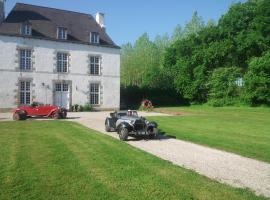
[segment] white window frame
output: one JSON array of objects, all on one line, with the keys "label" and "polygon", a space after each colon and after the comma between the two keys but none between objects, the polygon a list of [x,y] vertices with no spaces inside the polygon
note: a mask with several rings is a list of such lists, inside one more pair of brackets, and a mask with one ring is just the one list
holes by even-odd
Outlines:
[{"label": "white window frame", "polygon": [[[100,105],[101,95],[101,84],[99,83],[90,83],[90,104],[96,106]],[[97,88],[92,88],[92,87],[96,87]],[[98,91],[96,90],[98,87]]]},{"label": "white window frame", "polygon": [[63,27],[58,27],[57,30],[57,39],[63,40],[67,40],[67,29]]},{"label": "white window frame", "polygon": [[69,92],[69,84],[68,83],[60,82],[56,82],[55,85],[55,91],[58,92]]},{"label": "white window frame", "polygon": [[32,69],[32,50],[30,49],[19,49],[19,58],[20,56],[19,69],[22,71],[31,71]]},{"label": "white window frame", "polygon": [[20,105],[27,105],[31,104],[31,81],[29,80],[20,80],[19,83],[19,101]]},{"label": "white window frame", "polygon": [[31,24],[27,23],[23,23],[21,29],[21,34],[24,35],[31,36],[32,34],[32,28]]},{"label": "white window frame", "polygon": [[100,56],[96,56],[92,55],[94,56],[90,56],[90,75],[92,75],[99,76],[101,73],[101,58]]},{"label": "white window frame", "polygon": [[95,32],[90,32],[90,43],[93,44],[99,44],[100,42],[100,38],[99,33]]},{"label": "white window frame", "polygon": [[57,73],[68,73],[69,58],[69,54],[67,53],[62,52],[58,52],[56,56],[57,57],[57,61],[56,68]]}]

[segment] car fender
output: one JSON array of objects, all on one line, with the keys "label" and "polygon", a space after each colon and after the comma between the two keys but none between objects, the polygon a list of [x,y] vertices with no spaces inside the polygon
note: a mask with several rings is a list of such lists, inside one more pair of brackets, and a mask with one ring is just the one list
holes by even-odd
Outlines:
[{"label": "car fender", "polygon": [[49,117],[50,116],[55,112],[59,110],[60,109],[56,108],[54,110],[53,108],[47,116]]},{"label": "car fender", "polygon": [[17,108],[17,109],[14,110],[14,113],[19,113],[20,114],[25,113],[23,114],[28,115],[27,111],[22,109]]},{"label": "car fender", "polygon": [[158,128],[158,124],[155,122],[150,122],[146,125],[150,128],[150,127],[153,128]]},{"label": "car fender", "polygon": [[129,132],[133,130],[133,127],[128,123],[124,121],[122,122],[120,122],[117,126],[117,131],[118,131],[122,128],[127,128]]}]

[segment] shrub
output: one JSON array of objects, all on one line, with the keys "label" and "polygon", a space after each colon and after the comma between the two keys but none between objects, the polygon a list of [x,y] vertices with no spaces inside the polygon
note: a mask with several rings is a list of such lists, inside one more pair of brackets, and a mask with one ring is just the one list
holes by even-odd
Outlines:
[{"label": "shrub", "polygon": [[253,58],[249,64],[248,70],[245,76],[244,75],[245,85],[245,98],[249,104],[254,105],[270,105],[270,51],[263,56],[258,58]]},{"label": "shrub", "polygon": [[94,110],[93,109],[92,105],[88,103],[84,105],[84,106],[76,104],[72,106],[72,111],[75,112],[86,112]]},{"label": "shrub", "polygon": [[80,107],[78,104],[74,104],[76,105],[73,105],[71,110],[73,111],[71,112],[78,112]]},{"label": "shrub", "polygon": [[237,79],[241,78],[241,71],[239,68],[233,67],[230,67],[226,68],[219,68],[214,70],[211,77],[210,78],[208,86],[209,86],[209,93],[208,104],[214,106],[225,106],[234,105],[237,101],[238,103],[242,93],[242,88],[241,86],[237,84]]}]

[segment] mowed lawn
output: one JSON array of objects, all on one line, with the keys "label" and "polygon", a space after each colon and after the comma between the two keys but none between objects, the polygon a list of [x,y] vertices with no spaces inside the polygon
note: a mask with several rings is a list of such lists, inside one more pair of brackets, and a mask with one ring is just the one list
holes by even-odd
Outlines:
[{"label": "mowed lawn", "polygon": [[270,108],[261,108],[233,107],[215,108],[204,106],[193,106],[189,107],[180,107],[158,108],[158,111],[173,113],[184,113],[184,115],[169,117],[155,117],[151,118],[159,123],[161,129],[167,134],[175,136],[180,139],[185,140],[204,145],[232,152],[248,157],[268,162],[270,162]]},{"label": "mowed lawn", "polygon": [[72,122],[56,121],[27,121],[23,122],[0,122],[0,199],[18,199],[22,200],[39,199],[122,199],[206,199],[212,200],[215,199],[233,200],[250,199],[263,199],[244,189],[238,189],[222,184],[218,183],[189,170],[178,167],[132,147],[127,144],[111,138]]}]

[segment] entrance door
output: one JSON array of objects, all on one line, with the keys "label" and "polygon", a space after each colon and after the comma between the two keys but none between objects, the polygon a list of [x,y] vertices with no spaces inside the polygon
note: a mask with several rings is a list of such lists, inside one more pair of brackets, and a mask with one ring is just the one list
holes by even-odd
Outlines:
[{"label": "entrance door", "polygon": [[67,83],[55,83],[55,94],[54,99],[55,105],[68,109],[70,109],[70,91],[69,84]]}]

